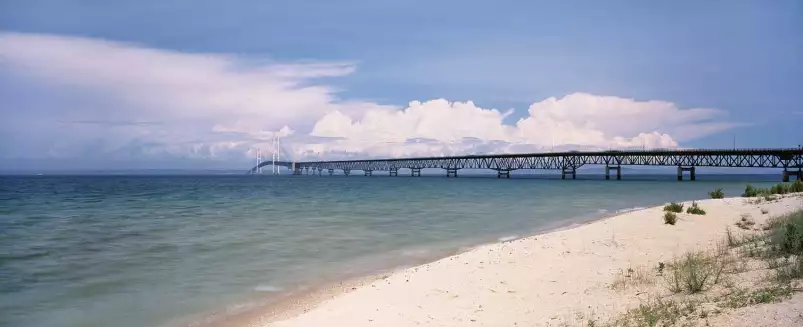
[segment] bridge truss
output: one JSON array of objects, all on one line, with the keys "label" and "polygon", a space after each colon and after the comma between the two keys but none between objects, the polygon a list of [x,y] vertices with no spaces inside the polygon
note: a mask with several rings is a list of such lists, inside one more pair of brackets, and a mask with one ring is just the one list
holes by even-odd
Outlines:
[{"label": "bridge truss", "polygon": [[[672,166],[678,168],[678,178],[682,179],[682,173],[688,171],[691,179],[695,178],[695,167],[783,168],[783,180],[788,180],[790,176],[802,177],[803,161],[803,149],[729,149],[713,150],[703,149],[573,152],[485,155],[381,159],[290,162],[277,162],[276,165],[289,167],[295,174],[300,174],[304,171],[321,174],[324,169],[331,175],[336,170],[341,170],[348,176],[352,170],[360,170],[369,176],[375,171],[387,171],[392,176],[397,176],[399,169],[410,169],[412,176],[420,176],[421,169],[438,168],[446,170],[447,176],[456,176],[459,169],[488,169],[498,171],[498,177],[510,177],[510,171],[530,169],[546,169],[561,170],[563,178],[569,175],[575,178],[577,169],[585,165],[604,165],[607,179],[611,170],[617,172],[617,179],[621,179],[621,166]],[[260,167],[271,164],[271,162],[263,162],[249,172],[253,172]]]}]

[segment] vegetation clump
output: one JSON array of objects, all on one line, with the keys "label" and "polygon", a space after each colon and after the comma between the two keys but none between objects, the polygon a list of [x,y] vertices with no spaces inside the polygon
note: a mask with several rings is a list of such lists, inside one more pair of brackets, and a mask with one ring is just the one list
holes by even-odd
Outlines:
[{"label": "vegetation clump", "polygon": [[722,189],[720,188],[718,188],[713,191],[709,192],[709,195],[711,199],[723,199],[724,197],[724,193]]},{"label": "vegetation clump", "polygon": [[663,210],[668,212],[681,213],[683,210],[684,204],[672,202],[664,206]]},{"label": "vegetation clump", "polygon": [[768,188],[758,188],[748,184],[746,187],[742,197],[756,197],[763,196],[765,200],[770,201],[775,199],[772,195],[782,195],[786,194],[793,193],[803,192],[803,181],[797,180],[793,183],[780,183],[772,186]]},{"label": "vegetation clump", "polygon": [[751,229],[755,224],[755,222],[749,214],[742,214],[740,220],[735,225],[742,229],[747,230]]},{"label": "vegetation clump", "polygon": [[670,288],[673,293],[687,292],[692,294],[701,292],[718,283],[727,263],[718,256],[714,256],[701,252],[687,252],[682,259],[677,259],[669,265],[671,271],[665,276]]},{"label": "vegetation clump", "polygon": [[759,195],[760,188],[756,188],[749,184],[747,184],[744,193],[743,192],[742,197],[755,197]]},{"label": "vegetation clump", "polygon": [[640,267],[636,269],[630,268],[625,271],[620,271],[613,283],[612,282],[611,288],[615,290],[623,290],[632,287],[648,285],[654,284],[654,279],[652,274],[646,269]]},{"label": "vegetation clump", "polygon": [[675,225],[677,221],[677,216],[675,213],[671,212],[666,212],[664,215],[664,220],[665,224]]},{"label": "vegetation clump", "polygon": [[686,212],[689,214],[700,215],[704,215],[707,213],[701,208],[700,208],[696,202],[693,202],[691,206],[687,208]]},{"label": "vegetation clump", "polygon": [[781,217],[778,221],[775,222],[776,228],[771,231],[769,242],[772,246],[776,247],[780,254],[786,255],[803,256],[803,211],[800,211],[793,214]]},{"label": "vegetation clump", "polygon": [[764,227],[765,233],[762,237],[764,241],[763,248],[761,255],[768,263],[769,267],[775,271],[778,282],[788,282],[794,279],[803,278],[803,209],[788,215],[773,218],[769,219]]}]

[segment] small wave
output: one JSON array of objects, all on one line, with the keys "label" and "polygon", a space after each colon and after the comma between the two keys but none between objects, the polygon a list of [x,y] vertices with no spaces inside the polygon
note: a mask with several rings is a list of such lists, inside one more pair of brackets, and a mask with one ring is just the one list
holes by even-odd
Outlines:
[{"label": "small wave", "polygon": [[498,241],[501,242],[506,242],[515,240],[519,238],[520,237],[516,235],[512,235],[510,236],[506,236],[498,238]]},{"label": "small wave", "polygon": [[273,285],[267,284],[261,284],[254,288],[255,291],[262,292],[277,292],[282,291],[282,288]]},{"label": "small wave", "polygon": [[606,209],[598,209],[597,212],[599,214],[604,214],[610,211]]},{"label": "small wave", "polygon": [[632,208],[628,208],[617,210],[616,213],[625,213],[635,211],[647,209],[644,207],[634,207]]}]

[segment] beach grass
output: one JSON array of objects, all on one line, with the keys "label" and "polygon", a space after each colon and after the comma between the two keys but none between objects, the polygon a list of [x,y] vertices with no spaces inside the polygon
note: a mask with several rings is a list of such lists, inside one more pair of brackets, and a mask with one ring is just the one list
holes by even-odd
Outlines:
[{"label": "beach grass", "polygon": [[666,205],[665,205],[663,210],[668,212],[681,213],[683,210],[684,205],[681,203],[679,203],[672,202]]},{"label": "beach grass", "polygon": [[689,214],[700,215],[705,215],[706,213],[703,209],[698,206],[697,202],[693,202],[691,206],[687,208],[686,212]]},{"label": "beach grass", "polygon": [[709,192],[709,195],[711,199],[722,199],[726,196],[721,188],[718,188],[713,191]]},{"label": "beach grass", "polygon": [[665,212],[664,216],[663,217],[665,224],[675,225],[677,221],[677,215],[673,212]]}]

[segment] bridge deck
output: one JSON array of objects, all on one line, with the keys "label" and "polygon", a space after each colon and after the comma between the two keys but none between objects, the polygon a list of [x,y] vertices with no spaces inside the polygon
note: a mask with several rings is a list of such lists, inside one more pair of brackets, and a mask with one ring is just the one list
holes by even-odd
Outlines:
[{"label": "bridge deck", "polygon": [[[620,167],[624,165],[653,166],[677,166],[679,175],[688,170],[694,176],[694,167],[743,167],[766,168],[783,168],[786,180],[789,174],[796,175],[803,166],[803,148],[790,148],[788,149],[704,149],[670,150],[665,149],[630,151],[583,151],[517,154],[473,155],[442,157],[401,158],[327,161],[276,162],[276,165],[288,167],[296,173],[305,170],[321,171],[328,170],[330,174],[334,170],[342,170],[346,175],[352,170],[364,170],[368,176],[373,171],[388,171],[395,176],[399,169],[407,168],[412,170],[414,174],[425,168],[438,168],[445,169],[448,176],[457,176],[458,169],[489,169],[499,171],[501,176],[509,177],[509,171],[525,169],[550,169],[561,170],[563,174],[575,174],[575,170],[585,165],[606,165],[606,174],[611,170],[617,170],[617,175],[621,175]],[[248,171],[253,173],[259,167],[271,165],[269,160]]]}]

